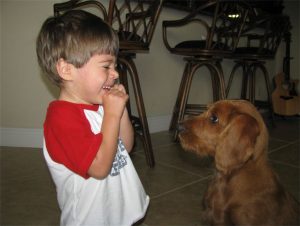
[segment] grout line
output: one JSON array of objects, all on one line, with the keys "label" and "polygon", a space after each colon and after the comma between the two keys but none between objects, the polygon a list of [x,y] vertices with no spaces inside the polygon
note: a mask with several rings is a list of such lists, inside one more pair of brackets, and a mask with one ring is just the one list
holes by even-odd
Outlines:
[{"label": "grout line", "polygon": [[131,152],[130,151],[130,155],[135,155],[143,152],[141,151],[143,150],[135,150]]},{"label": "grout line", "polygon": [[[176,145],[176,143],[172,143],[171,141],[171,143],[159,145],[153,145],[152,147],[153,149],[160,148],[170,147],[171,146]],[[145,151],[144,150],[144,148],[142,144],[141,143],[142,146],[135,150],[134,153],[141,152]]]},{"label": "grout line", "polygon": [[178,187],[162,193],[158,195],[154,196],[151,197],[151,200],[153,200],[169,194],[182,189],[184,188],[200,182],[208,179],[212,177],[212,175],[210,175],[206,177],[200,179],[184,185]]},{"label": "grout line", "polygon": [[270,136],[269,140],[272,140],[270,139],[274,140],[287,143],[291,142],[295,142],[300,140],[299,139],[293,140],[295,141],[290,141],[278,138],[277,138]]},{"label": "grout line", "polygon": [[148,224],[144,223],[143,223],[139,226],[150,226]]},{"label": "grout line", "polygon": [[[163,166],[175,169],[185,173],[190,174],[194,176],[196,176],[200,178],[204,178],[200,176],[199,175],[199,174],[189,171],[183,169],[170,164],[164,163],[160,161],[156,161],[156,164],[159,164]],[[135,153],[140,157],[144,157],[144,155],[140,153]],[[213,174],[213,172],[210,174],[209,175]],[[209,171],[209,168],[205,168],[208,169]]]},{"label": "grout line", "polygon": [[274,160],[270,159],[269,161],[274,163],[283,165],[291,167],[298,169],[299,169],[299,166],[295,165],[280,161],[276,160]]},{"label": "grout line", "polygon": [[[183,169],[170,164],[163,163],[159,161],[156,162],[159,164],[170,168],[174,168],[175,169],[183,172],[186,173],[196,176],[200,178],[204,178],[202,177],[200,177],[199,174],[189,171]],[[206,169],[208,169],[207,167]],[[210,173],[209,175],[211,175]],[[212,173],[213,175],[213,172]]]},{"label": "grout line", "polygon": [[[176,145],[176,143],[168,143],[170,144],[165,144],[161,145],[153,146],[153,150],[155,148],[163,148],[171,146]],[[179,145],[179,144],[178,143],[178,145]]]},{"label": "grout line", "polygon": [[276,148],[269,151],[269,155],[270,154],[281,149],[285,148],[298,142],[298,140],[290,142],[288,142],[288,143]]},{"label": "grout line", "polygon": [[278,138],[269,137],[269,143],[271,139],[272,140],[281,142],[288,143],[289,141]]}]

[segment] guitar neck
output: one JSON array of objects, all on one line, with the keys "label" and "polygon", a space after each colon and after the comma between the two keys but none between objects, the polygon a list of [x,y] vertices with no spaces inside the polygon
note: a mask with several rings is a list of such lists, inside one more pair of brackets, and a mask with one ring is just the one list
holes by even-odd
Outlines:
[{"label": "guitar neck", "polygon": [[288,81],[290,80],[290,61],[292,58],[290,56],[290,49],[291,37],[291,33],[289,32],[288,31],[285,35],[285,40],[286,46],[285,55],[283,63],[283,69],[285,76],[285,80]]}]

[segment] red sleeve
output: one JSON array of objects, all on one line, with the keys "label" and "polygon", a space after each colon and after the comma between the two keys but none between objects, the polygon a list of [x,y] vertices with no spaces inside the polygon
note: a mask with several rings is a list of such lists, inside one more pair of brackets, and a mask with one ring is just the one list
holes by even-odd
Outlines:
[{"label": "red sleeve", "polygon": [[60,104],[49,106],[44,126],[44,134],[47,150],[52,159],[56,162],[64,165],[69,169],[85,178],[89,178],[88,170],[98,151],[102,141],[102,133],[95,134],[91,131],[91,127],[84,114],[83,109],[75,104],[64,104],[60,103]]}]

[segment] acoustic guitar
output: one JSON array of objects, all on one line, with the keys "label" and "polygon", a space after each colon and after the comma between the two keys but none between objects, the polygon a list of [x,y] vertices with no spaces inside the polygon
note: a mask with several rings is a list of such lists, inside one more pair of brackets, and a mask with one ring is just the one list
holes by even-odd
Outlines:
[{"label": "acoustic guitar", "polygon": [[300,98],[296,91],[296,87],[298,83],[298,80],[294,80],[290,79],[290,60],[292,59],[290,56],[290,49],[291,35],[289,31],[285,36],[286,48],[286,55],[283,61],[283,73],[280,73],[274,77],[275,81],[276,88],[272,94],[273,107],[276,114],[284,116],[289,116],[298,115],[300,112]]}]

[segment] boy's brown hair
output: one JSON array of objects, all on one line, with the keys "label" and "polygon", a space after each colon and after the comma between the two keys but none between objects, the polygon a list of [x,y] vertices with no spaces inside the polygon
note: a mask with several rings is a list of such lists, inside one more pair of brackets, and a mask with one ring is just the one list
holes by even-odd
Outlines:
[{"label": "boy's brown hair", "polygon": [[86,64],[91,57],[96,54],[108,54],[117,56],[118,52],[119,44],[118,38],[116,34],[109,25],[100,18],[88,12],[80,10],[71,10],[57,17],[50,17],[44,22],[37,38],[36,50],[39,64],[41,68],[47,75],[51,81],[60,86],[62,79],[58,74],[56,67],[57,62],[62,59],[78,68],[79,68]]}]

